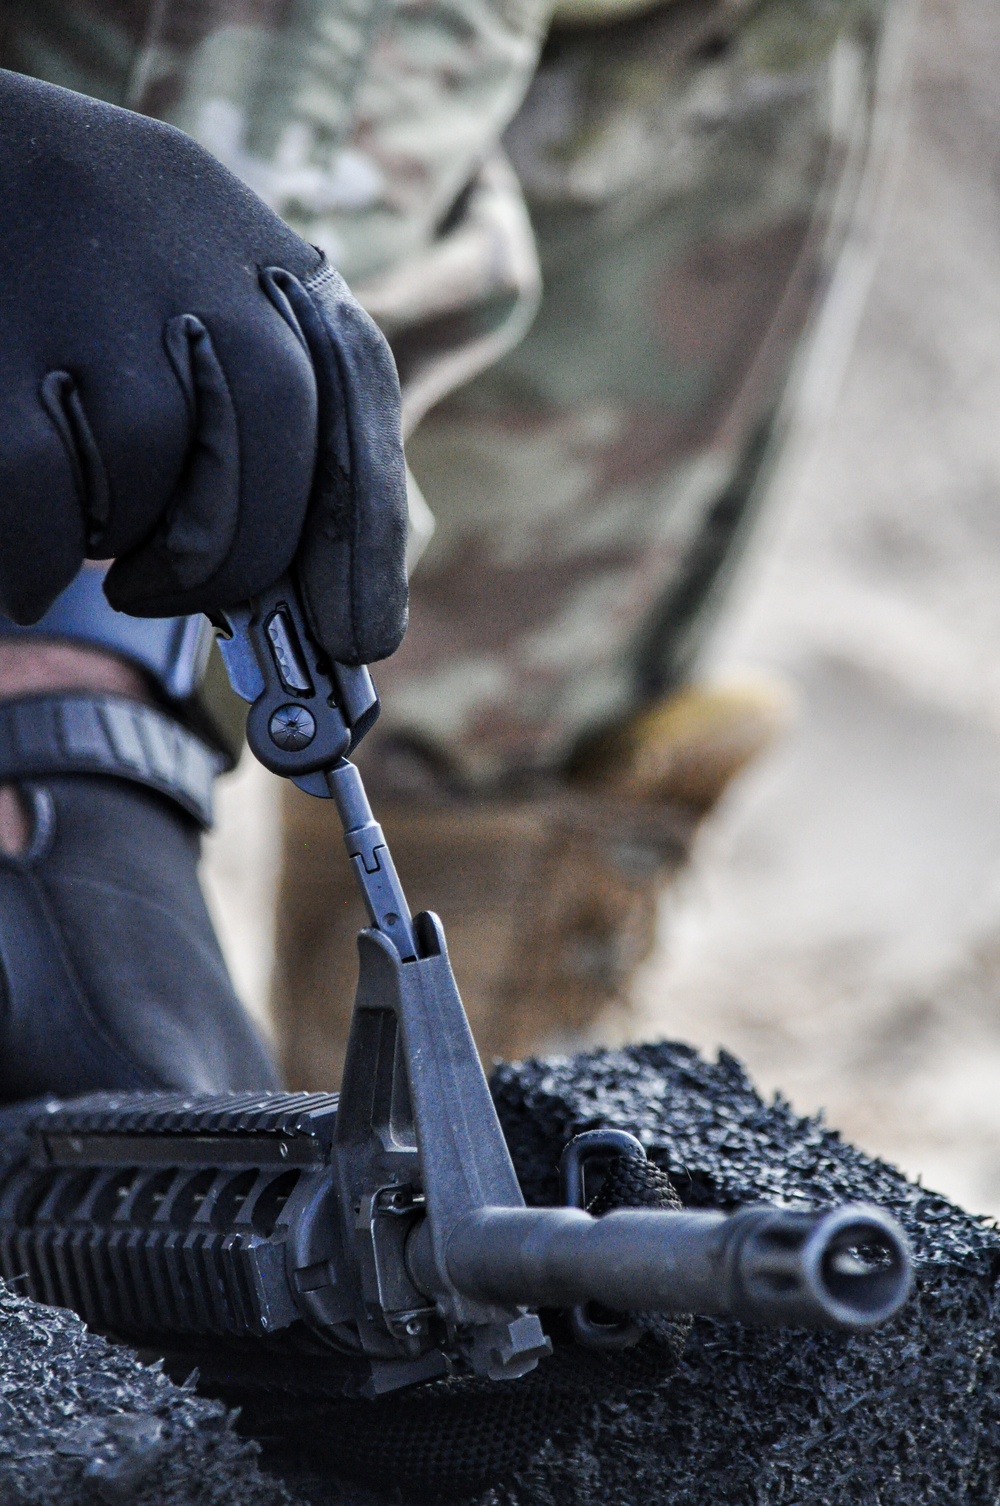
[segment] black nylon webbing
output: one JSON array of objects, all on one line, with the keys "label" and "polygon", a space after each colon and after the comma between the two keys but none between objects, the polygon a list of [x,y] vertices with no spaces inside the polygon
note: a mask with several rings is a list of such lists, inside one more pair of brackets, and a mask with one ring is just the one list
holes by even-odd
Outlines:
[{"label": "black nylon webbing", "polygon": [[0,703],[0,781],[61,774],[98,774],[126,779],[146,786],[174,801],[206,829],[212,825],[213,780],[226,766],[224,758],[168,715],[128,698],[109,695],[61,693],[24,697]]}]

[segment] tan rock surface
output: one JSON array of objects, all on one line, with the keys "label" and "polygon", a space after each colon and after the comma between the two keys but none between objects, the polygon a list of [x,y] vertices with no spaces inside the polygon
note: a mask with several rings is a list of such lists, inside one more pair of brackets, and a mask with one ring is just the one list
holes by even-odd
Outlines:
[{"label": "tan rock surface", "polygon": [[[637,1016],[603,1023],[602,1033],[667,1034],[707,1047],[722,1043],[745,1061],[763,1087],[783,1090],[802,1111],[823,1107],[846,1135],[978,1211],[1000,1214],[1000,174],[1000,11],[993,0],[924,0],[913,40],[910,116],[858,339],[831,412],[798,447],[714,650],[718,670],[749,664],[784,670],[801,691],[798,730],[733,790],[704,833],[694,868],[666,910],[661,955],[642,980]],[[839,320],[854,296],[847,287],[832,313]]]}]

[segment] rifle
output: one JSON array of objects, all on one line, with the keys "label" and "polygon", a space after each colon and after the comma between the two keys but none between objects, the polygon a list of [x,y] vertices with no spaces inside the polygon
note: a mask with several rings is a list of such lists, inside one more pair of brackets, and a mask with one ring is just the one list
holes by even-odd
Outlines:
[{"label": "rifle", "polygon": [[328,1394],[371,1397],[454,1374],[513,1380],[532,1370],[552,1350],[537,1309],[570,1309],[573,1338],[592,1347],[621,1348],[642,1338],[629,1313],[704,1313],[764,1324],[865,1330],[890,1318],[906,1299],[913,1279],[906,1238],[896,1222],[874,1205],[846,1205],[819,1212],[762,1204],[729,1213],[626,1207],[595,1218],[585,1210],[587,1177],[610,1157],[646,1158],[641,1142],[619,1130],[591,1131],[569,1142],[562,1161],[565,1207],[526,1207],[458,993],[440,921],[430,912],[413,917],[357,769],[349,758],[378,715],[379,703],[368,669],[331,664],[315,649],[294,582],[288,577],[244,607],[225,614],[222,649],[233,687],[249,702],[248,745],[265,766],[315,796],[334,799],[370,924],[358,934],[359,978],[341,1093],[95,1094],[67,1103],[33,1104],[13,1112],[0,1154],[0,1273],[40,1301],[74,1308],[95,1329],[199,1359],[227,1348],[319,1375]]}]

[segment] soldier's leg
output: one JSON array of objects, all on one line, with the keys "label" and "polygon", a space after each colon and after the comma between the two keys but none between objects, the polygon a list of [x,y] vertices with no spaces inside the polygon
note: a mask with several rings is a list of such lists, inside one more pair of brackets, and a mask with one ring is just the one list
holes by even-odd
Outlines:
[{"label": "soldier's leg", "polygon": [[0,1101],[52,1093],[64,1096],[100,1088],[226,1089],[276,1087],[276,1070],[233,990],[198,884],[199,835],[211,819],[212,784],[228,760],[191,701],[206,645],[201,620],[136,621],[113,612],[101,594],[101,571],[87,568],[36,628],[24,630],[0,621]]},{"label": "soldier's leg", "polygon": [[[707,690],[692,683],[699,653],[755,515],[782,432],[783,403],[819,296],[829,280],[869,147],[885,4],[839,4],[820,13],[768,0],[754,8],[665,6],[615,24],[556,28],[507,145],[526,191],[540,246],[545,291],[536,324],[514,353],[429,415],[410,443],[411,464],[436,514],[437,531],[413,578],[411,629],[401,651],[381,672],[385,709],[381,740],[372,738],[370,779],[383,781],[380,810],[414,901],[442,910],[462,987],[483,1052],[517,1053],[585,1026],[609,1001],[621,998],[653,938],[658,894],[727,781],[783,722],[787,707],[773,687]],[[296,1084],[328,1082],[339,1066],[353,977],[351,933],[360,922],[330,822],[289,791],[276,991],[277,1022],[288,1070]]]}]

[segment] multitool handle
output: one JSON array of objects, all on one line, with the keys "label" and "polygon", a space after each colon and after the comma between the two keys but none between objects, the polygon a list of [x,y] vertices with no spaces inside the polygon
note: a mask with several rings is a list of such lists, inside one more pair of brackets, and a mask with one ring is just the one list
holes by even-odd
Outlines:
[{"label": "multitool handle", "polygon": [[248,603],[226,611],[220,647],[235,692],[250,703],[246,732],[250,750],[269,771],[290,779],[310,795],[334,799],[344,827],[345,843],[372,927],[389,936],[403,961],[419,955],[410,911],[380,826],[374,819],[359,772],[347,758],[374,724],[381,707],[368,669],[333,663],[315,646],[295,580],[289,574]]}]

